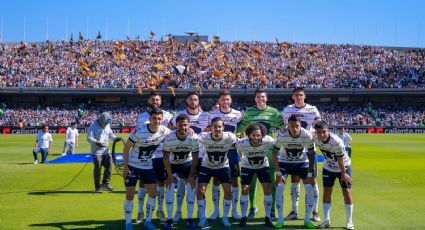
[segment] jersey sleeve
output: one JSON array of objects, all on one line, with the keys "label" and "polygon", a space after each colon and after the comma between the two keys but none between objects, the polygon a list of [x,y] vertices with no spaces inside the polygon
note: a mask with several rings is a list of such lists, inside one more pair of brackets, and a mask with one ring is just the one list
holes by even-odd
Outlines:
[{"label": "jersey sleeve", "polygon": [[282,113],[279,113],[276,109],[276,112],[274,114],[274,125],[272,125],[278,128],[283,129],[285,127],[285,123],[281,114]]},{"label": "jersey sleeve", "polygon": [[251,122],[251,119],[250,119],[248,110],[247,110],[242,117],[240,121],[237,125],[236,132],[237,133],[239,134],[244,132],[244,130],[248,127]]},{"label": "jersey sleeve", "polygon": [[321,120],[321,116],[316,106],[314,106],[314,112],[315,116],[314,120]]},{"label": "jersey sleeve", "polygon": [[136,130],[134,131],[130,134],[129,139],[131,142],[136,143],[138,142],[140,138],[137,131]]},{"label": "jersey sleeve", "polygon": [[195,135],[193,136],[192,147],[192,151],[191,151],[192,153],[197,152],[199,152],[199,139],[197,135]]}]

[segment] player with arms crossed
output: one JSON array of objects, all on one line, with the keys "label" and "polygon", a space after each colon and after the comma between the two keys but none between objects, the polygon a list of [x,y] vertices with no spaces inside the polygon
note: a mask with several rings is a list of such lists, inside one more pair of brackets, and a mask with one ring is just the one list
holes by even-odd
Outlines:
[{"label": "player with arms crossed", "polygon": [[146,206],[146,220],[144,225],[147,229],[152,230],[156,228],[151,221],[156,202],[156,191],[157,183],[152,161],[152,155],[170,132],[170,130],[161,124],[163,117],[163,111],[157,108],[153,108],[150,112],[149,124],[138,126],[134,132],[130,136],[124,147],[123,153],[124,163],[124,171],[123,175],[126,189],[126,198],[124,204],[124,209],[126,224],[126,229],[133,229],[131,221],[133,208],[133,201],[136,183],[138,179],[143,183],[148,193],[148,200]]},{"label": "player with arms crossed", "polygon": [[268,152],[274,147],[275,141],[272,137],[267,135],[267,130],[263,124],[250,124],[245,131],[247,137],[237,142],[236,147],[242,154],[242,158],[241,162],[242,166],[241,173],[241,180],[242,192],[240,202],[242,217],[239,224],[240,228],[246,226],[247,219],[246,215],[248,207],[248,199],[249,187],[252,181],[254,175],[256,175],[262,185],[264,194],[265,220],[265,226],[274,227],[270,217],[272,205],[271,184],[271,180],[269,170],[269,162],[267,156]]},{"label": "player with arms crossed", "polygon": [[316,131],[316,135],[314,137],[314,141],[316,145],[321,151],[325,158],[323,166],[323,185],[324,189],[323,198],[324,221],[320,224],[319,228],[329,228],[331,223],[330,218],[331,200],[332,190],[336,177],[339,180],[344,199],[346,214],[346,229],[354,229],[354,227],[352,219],[353,205],[351,189],[352,184],[351,171],[351,161],[345,150],[344,142],[335,134],[330,132],[328,125],[322,121],[315,123],[314,127]]},{"label": "player with arms crossed", "polygon": [[[313,132],[313,123],[320,120],[321,116],[319,112],[316,107],[309,104],[305,103],[306,96],[304,88],[298,87],[293,90],[292,94],[292,98],[295,103],[285,107],[281,114],[285,122],[293,115],[299,116],[301,122],[301,126],[308,131]],[[292,210],[284,220],[294,220],[298,219],[298,204],[300,196],[300,177],[297,175],[291,175],[291,190]],[[316,222],[320,222],[320,218],[318,213],[319,191],[317,183],[314,186],[313,220]]]},{"label": "player with arms crossed", "polygon": [[[229,90],[223,90],[218,93],[218,101],[219,105],[217,109],[213,110],[209,113],[209,119],[210,125],[212,119],[216,117],[222,118],[225,124],[224,131],[235,133],[237,124],[240,122],[242,115],[240,111],[231,108],[232,99],[231,94]],[[232,217],[235,219],[239,219],[241,218],[237,210],[237,206],[239,195],[239,187],[238,178],[240,175],[239,158],[239,154],[237,154],[236,149],[231,148],[233,149],[229,149],[228,156],[231,175],[231,181],[232,185],[231,189],[232,197]],[[220,186],[220,182],[215,176],[213,179],[212,196],[214,207],[214,212],[207,218],[213,220],[219,217]]]},{"label": "player with arms crossed", "polygon": [[[277,138],[275,148],[273,152],[273,160],[277,173],[276,203],[278,211],[278,220],[275,227],[279,229],[284,227],[284,216],[283,211],[284,197],[284,185],[288,175],[300,177],[302,179],[305,186],[306,194],[306,209],[304,221],[304,226],[309,229],[317,227],[311,222],[310,215],[313,208],[314,196],[314,184],[316,184],[314,176],[315,172],[316,156],[313,143],[313,137],[311,133],[305,129],[301,127],[301,121],[299,117],[293,114],[288,120],[288,128],[280,132]],[[282,148],[282,152],[278,155],[280,148]]]},{"label": "player with arms crossed", "polygon": [[[166,195],[166,204],[168,216],[167,222],[164,228],[166,230],[171,230],[173,226],[174,190],[176,179],[172,176],[176,173],[180,180],[186,182],[186,191],[187,213],[188,217],[186,226],[190,228],[195,228],[197,227],[192,218],[194,208],[195,196],[195,182],[194,175],[196,174],[198,154],[199,152],[199,142],[196,134],[188,135],[189,125],[190,118],[183,113],[176,118],[176,125],[177,129],[173,131],[168,135],[163,144],[164,165],[167,173],[167,177],[166,182],[167,186]],[[193,163],[192,163],[193,159],[197,160]]]},{"label": "player with arms crossed", "polygon": [[199,172],[197,198],[199,221],[198,226],[202,228],[207,226],[207,220],[205,214],[206,207],[205,194],[207,185],[212,177],[218,177],[221,183],[224,192],[223,211],[222,222],[225,227],[230,227],[231,225],[228,219],[231,203],[231,192],[230,175],[229,162],[227,157],[227,153],[230,148],[234,148],[234,144],[236,143],[237,139],[236,135],[230,132],[224,132],[224,121],[219,117],[217,117],[212,120],[211,126],[212,132],[202,132],[199,137],[200,147],[204,155]]}]

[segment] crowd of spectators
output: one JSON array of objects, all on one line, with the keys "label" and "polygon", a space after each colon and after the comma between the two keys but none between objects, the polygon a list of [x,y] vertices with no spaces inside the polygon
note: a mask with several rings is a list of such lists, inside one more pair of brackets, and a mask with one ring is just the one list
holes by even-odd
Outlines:
[{"label": "crowd of spectators", "polygon": [[87,88],[182,88],[187,89],[199,87],[203,89],[240,88],[255,88],[262,86],[269,88],[294,88],[298,86],[309,88],[425,88],[425,49],[395,49],[372,46],[324,44],[304,44],[284,42],[220,42],[217,38],[210,43],[193,42],[189,43],[179,43],[170,41],[146,41],[136,40],[114,41],[87,40],[76,42],[59,41],[55,42],[9,44],[0,42],[0,87]]}]

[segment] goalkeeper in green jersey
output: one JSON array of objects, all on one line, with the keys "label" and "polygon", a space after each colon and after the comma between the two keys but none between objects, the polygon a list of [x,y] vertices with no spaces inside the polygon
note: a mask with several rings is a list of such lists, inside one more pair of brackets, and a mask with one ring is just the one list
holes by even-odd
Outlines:
[{"label": "goalkeeper in green jersey", "polygon": [[[255,93],[255,99],[256,105],[247,109],[244,114],[241,121],[238,125],[236,130],[238,134],[243,133],[246,128],[251,124],[258,123],[262,124],[266,127],[268,131],[268,135],[272,136],[276,136],[277,129],[283,129],[285,125],[280,113],[277,109],[269,106],[267,106],[267,93],[265,89],[257,89]],[[249,201],[250,199],[250,210],[248,215],[248,219],[252,219],[258,211],[255,201],[256,197],[256,189],[257,179],[258,178],[254,177],[250,186]],[[272,206],[271,217],[274,218],[275,216],[275,189],[276,183],[275,170],[273,164],[271,164],[270,169],[272,190],[273,202]],[[272,150],[267,155],[269,162],[272,162]]]}]

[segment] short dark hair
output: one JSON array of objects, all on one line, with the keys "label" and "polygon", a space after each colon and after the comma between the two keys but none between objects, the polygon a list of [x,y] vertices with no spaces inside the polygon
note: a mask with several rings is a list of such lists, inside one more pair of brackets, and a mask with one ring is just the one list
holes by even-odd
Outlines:
[{"label": "short dark hair", "polygon": [[299,91],[305,92],[305,88],[303,87],[297,87],[293,89],[292,94],[293,94]]},{"label": "short dark hair", "polygon": [[328,124],[324,121],[317,121],[316,123],[315,121],[314,128],[315,129],[322,129],[329,128]]},{"label": "short dark hair", "polygon": [[288,118],[288,122],[291,121],[300,122],[301,121],[299,117],[293,114],[294,115],[292,115]]},{"label": "short dark hair", "polygon": [[216,117],[211,120],[211,125],[212,125],[217,122],[221,122],[220,121],[224,123],[224,120],[220,117]]},{"label": "short dark hair", "polygon": [[266,93],[267,95],[267,92],[265,88],[260,87],[256,89],[255,94],[255,95],[259,93]]},{"label": "short dark hair", "polygon": [[157,92],[151,92],[148,98],[149,99],[153,97],[158,96],[161,98],[161,95]]},{"label": "short dark hair", "polygon": [[152,116],[155,114],[159,114],[163,115],[163,111],[161,109],[157,108],[154,108],[149,111],[149,115]]},{"label": "short dark hair", "polygon": [[42,124],[44,125],[41,125],[42,130],[43,129],[47,127],[47,128],[50,127],[46,124]]},{"label": "short dark hair", "polygon": [[176,119],[176,123],[180,122],[181,121],[188,120],[186,121],[190,122],[190,119],[188,115],[184,114],[179,114],[181,115],[178,115]]},{"label": "short dark hair", "polygon": [[186,99],[193,95],[195,95],[199,97],[199,95],[196,91],[192,91],[188,93],[186,97]]},{"label": "short dark hair", "polygon": [[229,90],[225,89],[223,90],[221,90],[218,94],[218,98],[220,98],[222,96],[229,96],[227,95],[231,96],[231,92]]},{"label": "short dark hair", "polygon": [[76,122],[73,122],[70,124],[71,126],[76,125]]},{"label": "short dark hair", "polygon": [[263,124],[255,123],[250,125],[246,128],[245,133],[245,134],[249,137],[252,132],[256,130],[260,130],[263,138],[265,136],[267,135],[267,129]]}]

